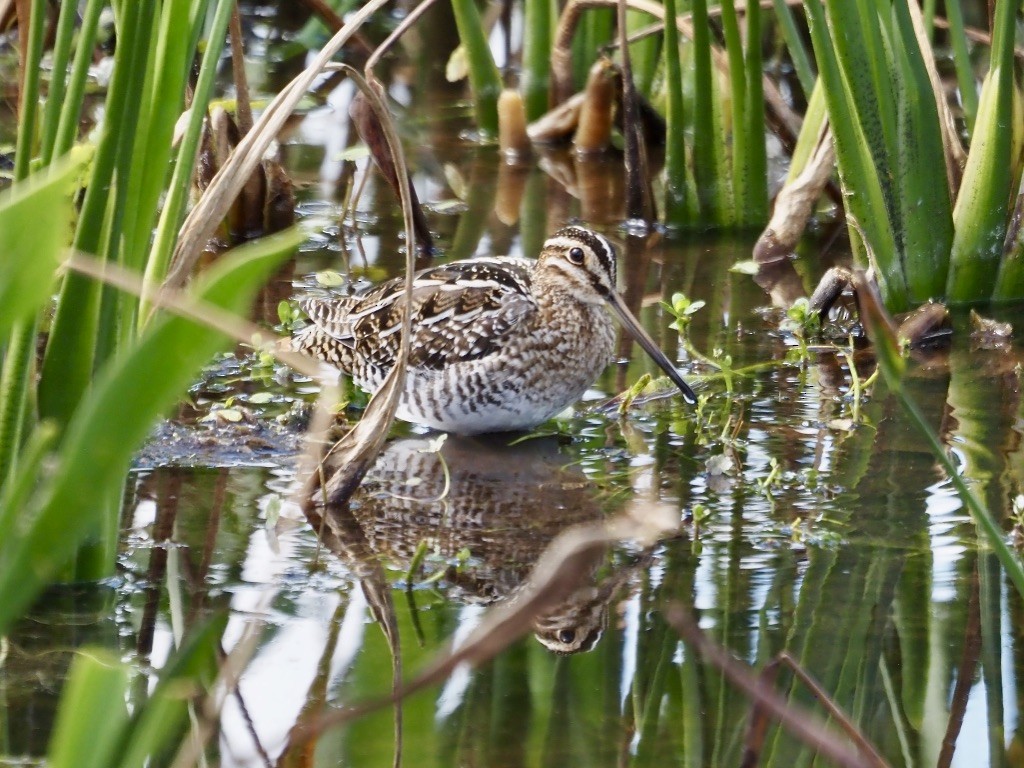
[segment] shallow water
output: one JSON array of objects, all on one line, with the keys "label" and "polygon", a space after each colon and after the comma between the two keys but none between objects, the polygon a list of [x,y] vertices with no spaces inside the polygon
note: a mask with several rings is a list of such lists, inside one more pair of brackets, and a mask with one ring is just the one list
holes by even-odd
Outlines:
[{"label": "shallow water", "polygon": [[[33,763],[43,756],[63,675],[73,654],[88,646],[108,646],[138,664],[137,701],[189,628],[214,611],[229,612],[222,648],[229,652],[251,626],[261,635],[236,695],[229,696],[208,756],[220,765],[391,765],[398,748],[406,765],[739,765],[752,706],[666,624],[662,611],[672,601],[688,606],[706,632],[756,669],[787,650],[894,765],[1024,765],[1019,730],[1022,604],[918,434],[881,383],[858,398],[845,353],[813,348],[801,359],[796,337],[781,328],[782,304],[809,290],[828,265],[844,256],[823,231],[809,241],[798,260],[758,279],[729,268],[749,258],[751,240],[733,235],[655,239],[623,256],[622,285],[649,329],[708,399],[696,413],[677,397],[640,398],[623,418],[601,404],[656,367],[627,345],[581,406],[538,437],[509,446],[509,437],[443,440],[401,424],[350,510],[324,520],[323,541],[294,502],[295,449],[304,407],[313,397],[309,383],[243,353],[215,362],[178,417],[142,455],[126,489],[119,575],[105,586],[53,591],[8,639],[0,675],[0,766]],[[463,111],[426,108],[441,101],[436,70],[396,69],[391,93],[411,110],[403,121],[415,180],[445,258],[536,251],[545,234],[575,217],[620,238],[622,184],[617,158],[582,161],[560,151],[520,168],[458,137]],[[523,580],[546,545],[568,526],[662,505],[676,512],[680,531],[649,549],[628,543],[607,552],[566,600],[487,666],[457,673],[404,702],[400,739],[389,707],[303,743],[292,730],[326,712],[390,693],[396,655],[408,680],[451,639],[465,638],[490,606],[521,598]],[[314,275],[328,269],[375,281],[402,269],[397,212],[390,192],[372,177],[353,211],[346,205],[347,85],[295,123],[281,146],[311,238],[261,304],[263,320],[272,324],[282,295],[324,291]],[[963,331],[948,349],[923,353],[911,364],[907,386],[1008,531],[1022,477],[1020,386],[1016,348],[974,349]],[[731,382],[686,352],[659,301],[680,291],[705,302],[688,331],[694,347],[736,371]],[[790,766],[823,762],[787,734],[770,730],[760,749],[763,765]],[[826,712],[784,672],[776,689],[826,723]],[[870,375],[870,361],[857,352],[859,379]],[[353,394],[352,416],[366,400]]]}]

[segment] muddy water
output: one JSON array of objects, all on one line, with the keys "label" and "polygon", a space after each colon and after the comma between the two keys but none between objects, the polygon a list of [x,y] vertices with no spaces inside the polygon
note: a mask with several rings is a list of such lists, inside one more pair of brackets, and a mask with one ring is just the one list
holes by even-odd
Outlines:
[{"label": "muddy water", "polygon": [[[110,646],[139,665],[134,697],[143,701],[153,676],[193,625],[211,612],[228,611],[225,651],[252,625],[262,632],[236,694],[229,696],[208,756],[220,765],[391,765],[398,749],[405,765],[498,766],[739,765],[751,705],[667,625],[661,611],[673,601],[690,608],[706,633],[756,668],[787,650],[893,765],[1020,765],[1018,676],[1022,666],[1021,603],[919,436],[880,383],[856,393],[872,364],[839,330],[807,350],[783,324],[781,305],[810,290],[827,265],[844,257],[824,226],[793,264],[755,278],[729,268],[749,258],[749,238],[706,235],[626,243],[621,272],[626,299],[707,398],[695,412],[676,397],[641,396],[622,417],[605,402],[655,367],[627,345],[576,410],[529,440],[447,438],[400,425],[349,511],[314,527],[293,502],[295,452],[310,384],[242,351],[213,363],[180,415],[140,457],[126,490],[119,575],[108,584],[53,591],[8,639],[0,679],[0,766],[36,762],[44,752],[63,675],[73,654],[92,645]],[[576,217],[622,240],[622,171],[615,157],[581,160],[555,150],[516,168],[459,137],[464,109],[424,107],[450,103],[433,67],[391,72],[415,179],[444,258],[536,252],[545,234]],[[272,325],[282,296],[325,292],[325,269],[342,274],[341,290],[396,274],[402,265],[399,219],[391,193],[371,175],[354,206],[349,199],[365,173],[365,160],[349,166],[341,155],[353,142],[344,114],[351,91],[340,84],[281,139],[309,239],[291,268],[266,295],[262,315]],[[571,594],[486,667],[463,671],[404,702],[399,738],[392,707],[303,741],[294,726],[391,691],[396,660],[410,677],[450,640],[465,637],[489,607],[521,598],[523,580],[546,545],[565,528],[645,506],[668,505],[678,514],[679,532],[649,549],[627,543],[606,553]],[[976,346],[961,332],[949,348],[922,353],[911,365],[907,383],[931,422],[1009,532],[1022,479],[1017,349]],[[813,752],[771,728],[758,746],[763,765],[812,764]],[[706,303],[689,326],[689,350],[658,303],[679,292]],[[776,689],[839,734],[807,689],[782,672]],[[366,399],[353,392],[349,414],[355,418]]]}]

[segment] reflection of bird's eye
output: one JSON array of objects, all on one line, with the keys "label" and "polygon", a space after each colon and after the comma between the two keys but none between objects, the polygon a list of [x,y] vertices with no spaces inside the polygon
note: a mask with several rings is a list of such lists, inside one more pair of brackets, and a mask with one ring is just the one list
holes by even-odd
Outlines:
[{"label": "reflection of bird's eye", "polygon": [[576,635],[575,631],[570,629],[566,629],[564,630],[560,630],[557,635],[559,641],[564,644],[568,644],[572,643],[575,639]]},{"label": "reflection of bird's eye", "polygon": [[583,249],[578,247],[574,247],[569,250],[567,255],[570,262],[579,265],[583,264],[585,255]]}]

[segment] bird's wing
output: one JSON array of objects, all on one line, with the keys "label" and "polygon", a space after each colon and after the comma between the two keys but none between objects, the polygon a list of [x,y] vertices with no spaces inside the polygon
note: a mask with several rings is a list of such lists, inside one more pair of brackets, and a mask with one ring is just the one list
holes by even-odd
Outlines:
[{"label": "bird's wing", "polygon": [[[524,259],[505,258],[455,262],[418,273],[414,282],[412,308],[412,341],[409,364],[416,368],[440,369],[457,362],[478,359],[499,350],[510,332],[536,311],[537,307],[530,291],[531,262]],[[317,339],[317,348],[311,343],[303,346],[327,360],[344,365],[344,358],[356,357],[371,365],[386,369],[392,366],[399,351],[404,288],[404,279],[399,278],[383,284],[364,295],[334,301],[308,300],[302,304],[313,326],[304,330],[307,339]]]}]

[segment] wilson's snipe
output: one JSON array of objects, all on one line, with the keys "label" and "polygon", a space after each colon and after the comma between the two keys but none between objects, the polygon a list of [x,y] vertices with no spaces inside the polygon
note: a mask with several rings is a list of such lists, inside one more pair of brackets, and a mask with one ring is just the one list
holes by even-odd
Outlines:
[{"label": "wilson's snipe", "polygon": [[[412,333],[408,371],[398,416],[407,421],[462,435],[534,428],[578,399],[612,359],[615,331],[604,304],[613,310],[626,329],[669,376],[689,402],[696,402],[692,390],[627,308],[615,290],[616,265],[614,248],[606,238],[580,226],[562,228],[546,241],[538,260],[504,257],[458,261],[422,271],[415,276],[412,309]],[[302,306],[312,322],[296,334],[293,345],[341,368],[363,389],[375,393],[394,363],[399,347],[404,279],[388,281],[365,294],[334,300],[307,300]]]}]

